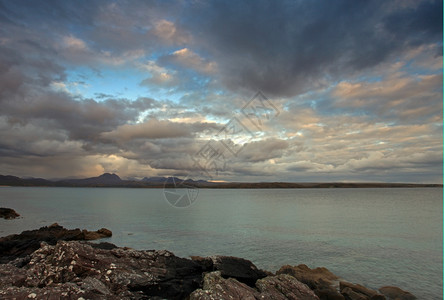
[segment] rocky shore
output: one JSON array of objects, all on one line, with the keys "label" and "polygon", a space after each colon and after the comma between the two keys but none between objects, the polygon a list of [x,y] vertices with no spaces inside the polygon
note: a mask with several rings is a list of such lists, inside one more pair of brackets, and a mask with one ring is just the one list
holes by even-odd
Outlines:
[{"label": "rocky shore", "polygon": [[166,250],[148,250],[140,251],[125,247],[121,248],[109,243],[93,243],[85,241],[112,235],[109,230],[103,229],[93,232],[77,229],[69,230],[55,224],[51,226],[0,238],[0,299],[195,299],[319,299],[368,300],[386,299],[409,300],[417,298],[413,295],[396,287],[386,286],[377,291],[343,280],[325,268],[311,269],[304,265],[282,267],[275,273],[258,269],[251,261],[241,258],[221,256],[181,258]]},{"label": "rocky shore", "polygon": [[14,210],[10,208],[0,208],[0,218],[9,219],[14,219],[19,217],[20,215]]}]

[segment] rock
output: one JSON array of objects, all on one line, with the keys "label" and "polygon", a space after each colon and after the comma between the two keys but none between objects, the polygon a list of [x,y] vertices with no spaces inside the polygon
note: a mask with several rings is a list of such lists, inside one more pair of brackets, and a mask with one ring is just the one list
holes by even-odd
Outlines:
[{"label": "rock", "polygon": [[261,293],[261,299],[284,299],[319,300],[319,297],[306,285],[296,279],[292,276],[284,274],[274,276],[269,276],[256,282],[257,287]]},{"label": "rock", "polygon": [[109,230],[105,228],[102,228],[94,232],[95,231],[92,231],[82,230],[83,239],[82,237],[81,240],[94,240],[103,238],[110,237],[112,236],[112,232]]},{"label": "rock", "polygon": [[15,210],[8,208],[0,208],[0,218],[3,218],[8,220],[10,219],[14,219],[19,217],[20,216]]},{"label": "rock", "polygon": [[301,282],[305,284],[314,291],[317,296],[322,300],[345,300],[344,296],[338,291],[338,277],[332,273],[327,269],[322,267],[313,269],[311,269],[307,266],[303,264],[296,266],[292,266],[286,265],[281,267],[275,274],[286,274],[290,275],[294,277]]},{"label": "rock", "polygon": [[192,260],[201,266],[204,272],[208,272],[215,271],[213,268],[213,260],[209,257],[194,256],[190,256],[191,260]]},{"label": "rock", "polygon": [[92,243],[81,240],[111,236],[110,230],[103,229],[93,232],[78,229],[68,230],[56,224],[49,226],[0,239],[0,268],[0,299],[7,299],[241,299],[304,299],[377,300],[386,299],[384,295],[393,300],[407,300],[416,299],[412,294],[395,287],[381,287],[381,294],[364,286],[343,281],[339,282],[339,278],[325,268],[311,269],[304,265],[293,266],[283,266],[276,275],[259,269],[249,260],[227,256],[195,257],[188,259],[176,257],[173,253],[165,250],[140,251],[129,248],[121,248],[109,243]]},{"label": "rock", "polygon": [[109,250],[113,249],[118,248],[117,246],[111,243],[107,242],[103,242],[99,243],[95,243],[90,245],[94,248],[95,248],[107,250]]},{"label": "rock", "polygon": [[43,227],[37,230],[25,231],[20,234],[15,234],[0,238],[0,263],[5,263],[20,257],[25,257],[39,248],[41,242],[45,242],[54,246],[58,240],[90,240],[108,237],[112,235],[111,231],[103,228],[95,232],[89,232],[91,231],[77,229],[69,230],[55,223],[48,227]]},{"label": "rock", "polygon": [[397,287],[391,286],[384,286],[379,289],[380,292],[388,298],[386,299],[393,300],[413,300],[417,299],[414,295]]},{"label": "rock", "polygon": [[366,296],[360,293],[355,292],[355,291],[348,287],[346,287],[341,291],[343,295],[344,295],[347,300],[367,300],[370,299]]},{"label": "rock", "polygon": [[386,300],[385,296],[381,294],[380,294],[376,291],[369,289],[361,285],[349,283],[350,282],[341,281],[339,285],[341,293],[344,295],[345,299],[358,300]]},{"label": "rock", "polygon": [[232,278],[227,279],[223,278],[220,271],[215,271],[205,275],[204,279],[203,288],[195,291],[189,297],[190,300],[200,300],[221,299],[219,300],[231,299],[236,300],[249,299],[253,300],[258,299],[265,299],[284,300],[288,299],[297,300],[318,300],[319,298],[304,284],[300,282],[293,277],[288,275],[269,276],[256,281],[256,288],[251,287]]},{"label": "rock", "polygon": [[241,258],[234,257],[228,256],[213,256],[204,258],[196,256],[191,256],[192,260],[197,263],[201,266],[204,272],[220,271],[222,277],[227,278],[234,278],[241,282],[246,284],[250,286],[254,286],[257,280],[265,277],[271,274],[257,268],[251,261]]},{"label": "rock", "polygon": [[260,299],[259,292],[255,289],[245,284],[240,282],[235,279],[231,278],[226,279],[222,277],[220,271],[214,271],[206,274],[204,278],[203,289],[198,289],[191,293],[189,300],[211,300],[215,299],[222,300],[228,299],[233,300],[253,300]]},{"label": "rock", "polygon": [[37,299],[52,297],[56,299],[60,298],[109,299],[152,299],[156,297],[164,299],[184,299],[193,291],[201,286],[202,268],[196,263],[188,259],[180,258],[167,251],[139,251],[127,248],[116,248],[109,250],[93,247],[89,242],[69,241],[59,241],[55,246],[43,243],[41,248],[31,254],[29,262],[24,266],[20,268],[9,263],[0,265],[0,298],[10,298],[25,299],[31,294],[35,294]]}]

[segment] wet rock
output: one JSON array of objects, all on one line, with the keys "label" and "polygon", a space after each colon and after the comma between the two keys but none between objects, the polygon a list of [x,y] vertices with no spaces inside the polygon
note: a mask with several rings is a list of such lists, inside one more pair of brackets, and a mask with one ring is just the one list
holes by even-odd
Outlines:
[{"label": "wet rock", "polygon": [[94,240],[103,238],[110,237],[112,236],[112,232],[109,230],[105,228],[102,228],[96,231],[92,231],[82,230],[82,233],[83,237],[81,236],[78,238],[81,240]]},{"label": "wet rock", "polygon": [[338,277],[332,273],[327,269],[322,267],[318,268],[311,269],[307,266],[303,264],[296,266],[292,266],[286,265],[281,267],[275,274],[286,274],[290,275],[294,277],[301,282],[305,284],[314,291],[317,296],[322,300],[345,300],[344,296],[338,291]]},{"label": "wet rock", "polygon": [[220,271],[222,277],[227,278],[234,278],[250,286],[254,286],[257,280],[265,277],[272,274],[257,268],[251,261],[241,258],[234,257],[228,256],[218,256],[204,257],[192,256],[192,260],[197,263],[203,268],[204,272]]},{"label": "wet rock", "polygon": [[347,300],[386,300],[385,296],[371,289],[369,289],[363,286],[358,284],[354,284],[347,282],[341,281],[339,285],[340,285],[340,290],[341,292]]},{"label": "wet rock", "polygon": [[283,274],[282,275],[272,276],[267,277],[256,282],[257,287],[261,293],[261,299],[284,299],[319,300],[318,296],[306,285],[289,275]]},{"label": "wet rock", "polygon": [[170,251],[139,251],[127,248],[116,248],[109,250],[94,248],[88,242],[68,241],[59,241],[55,246],[43,243],[41,247],[30,255],[30,261],[20,269],[12,264],[0,264],[0,298],[9,298],[25,299],[30,294],[35,294],[37,299],[46,298],[49,292],[56,298],[113,299],[120,299],[127,298],[136,299],[158,297],[166,299],[184,299],[193,291],[201,286],[202,270],[199,265],[190,260],[174,256]]},{"label": "wet rock", "polygon": [[384,295],[385,295],[388,300],[413,300],[417,299],[414,295],[397,287],[391,286],[384,286],[379,289],[380,292]]},{"label": "wet rock", "polygon": [[231,278],[226,279],[222,277],[220,271],[216,271],[205,274],[204,281],[202,289],[198,289],[191,293],[189,300],[211,300],[216,299],[223,300],[227,299],[234,300],[250,300],[260,299],[259,292],[255,289],[245,284],[240,282],[235,279]]},{"label": "wet rock", "polygon": [[348,287],[346,287],[341,291],[342,293],[345,297],[345,299],[350,300],[367,300],[370,298],[360,293],[355,292],[355,291]]},{"label": "wet rock", "polygon": [[103,242],[99,243],[95,243],[90,245],[94,248],[100,249],[109,250],[113,249],[118,248],[117,246],[111,243],[107,242]]},{"label": "wet rock", "polygon": [[259,280],[256,283],[256,288],[251,287],[232,278],[227,279],[223,278],[220,271],[217,271],[206,274],[204,279],[203,288],[195,291],[190,295],[190,300],[203,300],[218,299],[222,300],[229,299],[253,299],[268,299],[283,300],[287,299],[298,300],[318,300],[319,298],[304,284],[300,282],[293,277],[288,275],[269,276]]},{"label": "wet rock", "polygon": [[0,263],[5,263],[29,255],[40,247],[40,242],[45,242],[54,246],[59,240],[90,240],[108,237],[112,235],[111,231],[103,228],[97,231],[91,231],[76,229],[69,230],[56,223],[48,227],[43,227],[37,230],[25,231],[20,234],[15,234],[0,238]]},{"label": "wet rock", "polygon": [[0,218],[8,219],[14,219],[19,217],[20,215],[14,210],[10,208],[0,208]]},{"label": "wet rock", "polygon": [[210,272],[215,271],[213,267],[213,260],[209,257],[194,256],[190,256],[191,260],[192,260],[201,266],[203,271],[206,272]]},{"label": "wet rock", "polygon": [[258,269],[250,260],[226,256],[195,257],[191,259],[180,258],[165,250],[140,251],[129,248],[121,248],[109,243],[93,243],[77,240],[106,236],[112,234],[104,228],[93,233],[79,229],[69,230],[55,224],[50,226],[16,235],[0,238],[0,258],[6,262],[0,265],[0,299],[188,299],[287,299],[305,299],[375,300],[386,299],[384,295],[393,300],[409,300],[416,299],[412,294],[395,287],[381,287],[381,294],[364,286],[343,281],[339,282],[339,278],[325,268],[311,269],[304,265],[293,266],[284,266],[275,274]]}]

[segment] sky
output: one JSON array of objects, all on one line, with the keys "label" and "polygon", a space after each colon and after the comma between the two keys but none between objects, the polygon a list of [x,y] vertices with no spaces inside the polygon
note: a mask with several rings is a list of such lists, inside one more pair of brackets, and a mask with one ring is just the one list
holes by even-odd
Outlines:
[{"label": "sky", "polygon": [[160,176],[178,176],[217,181],[360,182],[391,182],[442,183],[443,149],[443,47],[443,1],[416,0],[374,1],[85,1],[0,1],[0,173],[23,177],[64,178],[93,177],[109,171],[127,179]]}]

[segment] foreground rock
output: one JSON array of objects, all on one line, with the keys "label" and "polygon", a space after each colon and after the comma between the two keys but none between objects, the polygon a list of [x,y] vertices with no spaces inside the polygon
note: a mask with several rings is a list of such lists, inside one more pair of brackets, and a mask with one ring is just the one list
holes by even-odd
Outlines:
[{"label": "foreground rock", "polygon": [[311,269],[302,263],[301,265],[296,266],[292,266],[286,265],[281,267],[277,272],[277,274],[287,274],[292,276],[308,286],[309,288],[313,290],[318,297],[322,300],[343,300],[346,298],[339,292],[338,283],[338,277],[325,268],[319,268]]},{"label": "foreground rock", "polygon": [[388,300],[413,300],[417,299],[414,295],[397,287],[391,286],[384,286],[379,289],[380,292],[384,295],[385,295]]},{"label": "foreground rock", "polygon": [[340,289],[341,293],[346,299],[357,300],[368,300],[366,299],[375,300],[383,300],[387,299],[381,294],[375,291],[358,284],[354,284],[342,281],[340,283]]},{"label": "foreground rock", "polygon": [[257,280],[255,289],[232,278],[224,279],[221,275],[221,271],[217,271],[206,274],[204,278],[203,288],[195,291],[190,295],[190,300],[194,300],[231,299],[235,300],[252,299],[266,299],[283,300],[287,299],[298,300],[320,300],[307,286],[291,276],[285,275],[269,276],[263,279]]},{"label": "foreground rock", "polygon": [[15,210],[8,208],[0,208],[0,218],[9,219],[14,219],[19,217],[20,216]]},{"label": "foreground rock", "polygon": [[97,231],[90,231],[77,229],[69,230],[55,223],[48,227],[43,227],[37,230],[25,231],[20,234],[10,235],[6,237],[0,238],[0,263],[5,263],[20,257],[24,257],[39,249],[41,242],[45,242],[54,246],[59,240],[64,240],[68,241],[73,240],[93,240],[112,236],[112,232],[110,230],[103,228]]},{"label": "foreground rock", "polygon": [[219,271],[220,275],[225,278],[233,278],[250,286],[254,286],[257,280],[265,277],[268,275],[272,275],[272,273],[261,270],[256,267],[251,261],[241,258],[226,256],[220,256],[202,257],[192,256],[191,259],[202,267],[203,272]]},{"label": "foreground rock", "polygon": [[[166,299],[191,299],[195,300],[218,299],[271,299],[316,300],[320,299],[373,300],[383,299],[411,300],[416,299],[412,294],[395,287],[386,286],[380,289],[380,293],[363,286],[343,281],[325,268],[311,269],[305,265],[293,266],[284,266],[275,274],[258,269],[252,262],[241,258],[222,256],[180,258],[165,250],[157,251],[153,250],[141,251],[128,248],[121,248],[109,243],[94,244],[76,239],[88,239],[111,234],[108,230],[100,230],[94,233],[78,230],[68,230],[56,224],[51,226],[0,239],[0,246],[9,251],[7,255],[3,255],[4,251],[0,247],[0,253],[7,263],[0,263],[0,299]],[[28,254],[38,241],[48,239],[39,243],[36,250]],[[8,242],[16,246],[7,248]]]},{"label": "foreground rock", "polygon": [[0,298],[9,298],[26,299],[33,296],[37,299],[47,298],[50,294],[53,299],[77,299],[81,297],[85,299],[121,299],[125,298],[140,299],[148,295],[152,297],[156,296],[169,299],[182,299],[200,286],[201,276],[201,267],[197,264],[190,260],[177,257],[167,251],[138,251],[126,248],[102,249],[86,242],[66,241],[59,241],[55,246],[45,244],[31,255],[28,263],[21,267],[17,267],[14,262],[7,264],[0,265]]}]

